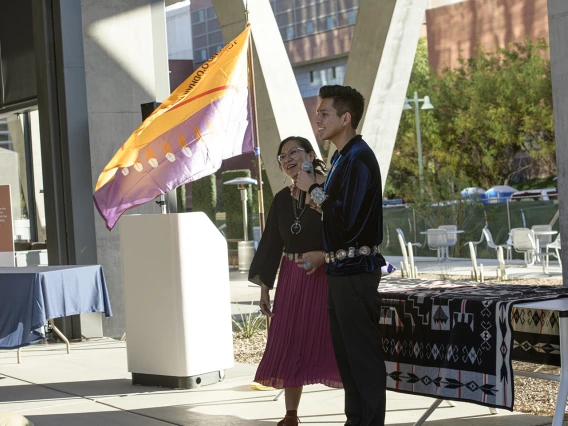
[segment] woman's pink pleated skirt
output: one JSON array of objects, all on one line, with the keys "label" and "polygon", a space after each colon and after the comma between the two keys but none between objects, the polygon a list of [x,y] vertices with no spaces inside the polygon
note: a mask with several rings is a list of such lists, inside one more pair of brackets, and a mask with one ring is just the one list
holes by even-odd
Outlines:
[{"label": "woman's pink pleated skirt", "polygon": [[327,307],[327,279],[324,266],[320,267],[316,273],[309,275],[294,262],[284,257],[281,264],[273,309],[274,314],[268,336],[266,348],[255,377],[255,382],[278,389],[319,383],[330,387],[341,388],[342,384],[333,351]]}]

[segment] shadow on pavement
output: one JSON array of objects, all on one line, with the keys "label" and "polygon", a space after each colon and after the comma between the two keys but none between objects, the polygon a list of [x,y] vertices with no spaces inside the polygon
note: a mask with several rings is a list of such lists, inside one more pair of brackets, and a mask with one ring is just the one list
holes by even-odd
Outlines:
[{"label": "shadow on pavement", "polygon": [[25,416],[37,426],[99,426],[103,425],[114,426],[127,426],[131,425],[142,426],[160,426],[164,425],[199,426],[266,426],[277,422],[275,420],[267,421],[249,420],[231,416],[223,416],[207,415],[188,411],[185,407],[171,407],[156,408],[128,411],[116,411],[39,415],[31,415]]}]

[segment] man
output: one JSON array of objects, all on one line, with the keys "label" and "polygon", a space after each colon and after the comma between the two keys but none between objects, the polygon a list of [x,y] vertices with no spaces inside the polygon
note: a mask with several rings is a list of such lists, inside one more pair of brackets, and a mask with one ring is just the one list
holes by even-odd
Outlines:
[{"label": "man", "polygon": [[310,195],[312,206],[322,211],[324,246],[328,279],[328,309],[334,350],[344,387],[345,399],[346,426],[384,426],[386,394],[386,375],[381,338],[378,327],[380,311],[380,298],[377,291],[384,259],[378,251],[378,247],[382,241],[382,186],[379,166],[373,151],[356,131],[364,110],[364,98],[359,92],[348,86],[322,86],[319,93],[321,100],[317,113],[316,122],[321,139],[331,141],[338,150],[332,158],[332,166],[324,185],[317,185],[313,175],[303,172],[298,175],[296,187]]}]

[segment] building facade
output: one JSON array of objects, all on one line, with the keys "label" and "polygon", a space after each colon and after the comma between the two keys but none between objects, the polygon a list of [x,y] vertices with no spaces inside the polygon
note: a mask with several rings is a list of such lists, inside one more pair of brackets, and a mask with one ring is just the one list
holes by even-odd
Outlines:
[{"label": "building facade", "polygon": [[431,8],[426,12],[429,63],[432,71],[439,72],[446,68],[453,68],[459,65],[458,60],[461,54],[464,58],[474,57],[476,46],[480,44],[488,51],[493,51],[499,48],[505,48],[512,42],[524,43],[526,36],[534,41],[540,38],[549,40],[548,9],[547,0],[472,0]]}]

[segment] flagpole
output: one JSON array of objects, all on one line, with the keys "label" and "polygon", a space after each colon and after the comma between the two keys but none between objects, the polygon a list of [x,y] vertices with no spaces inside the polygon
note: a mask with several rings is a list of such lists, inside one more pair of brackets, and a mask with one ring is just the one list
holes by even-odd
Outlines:
[{"label": "flagpole", "polygon": [[[265,227],[265,222],[263,194],[262,172],[259,140],[258,133],[256,99],[253,58],[252,33],[249,38],[248,53],[247,51],[248,60],[248,73],[250,96],[250,113],[252,125],[252,131],[253,145],[256,159],[258,186],[257,184],[258,192],[260,231],[261,235],[263,234]],[[245,9],[246,26],[250,25],[248,18],[249,13],[247,1]]]}]

